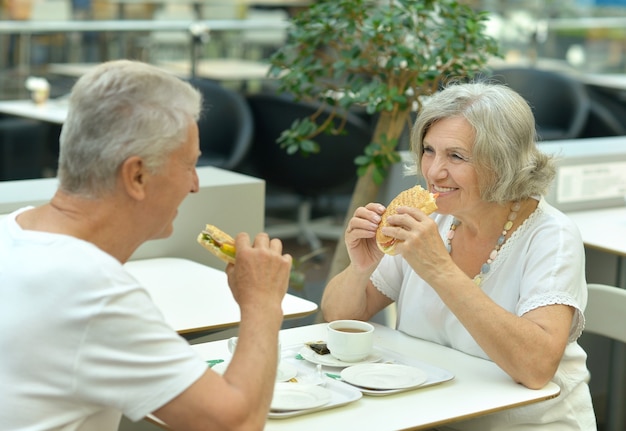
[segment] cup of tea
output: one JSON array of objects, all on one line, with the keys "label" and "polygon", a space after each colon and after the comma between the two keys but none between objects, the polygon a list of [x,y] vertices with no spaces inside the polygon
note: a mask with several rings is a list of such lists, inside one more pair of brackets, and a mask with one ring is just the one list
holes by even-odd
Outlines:
[{"label": "cup of tea", "polygon": [[327,346],[332,356],[344,362],[356,362],[365,358],[372,352],[373,346],[373,342],[374,326],[367,322],[356,320],[336,320],[327,324]]}]

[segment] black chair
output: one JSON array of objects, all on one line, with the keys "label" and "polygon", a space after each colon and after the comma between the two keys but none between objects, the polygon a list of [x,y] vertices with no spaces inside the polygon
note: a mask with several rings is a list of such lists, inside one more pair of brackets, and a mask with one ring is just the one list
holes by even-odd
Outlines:
[{"label": "black chair", "polygon": [[590,102],[584,84],[560,72],[544,70],[528,67],[496,68],[490,76],[490,80],[505,84],[518,92],[529,102],[535,117],[539,139],[544,140],[574,139],[581,137],[589,114]]},{"label": "black chair", "polygon": [[[286,193],[296,197],[297,217],[292,222],[265,227],[269,233],[282,238],[296,237],[302,241],[307,240],[313,250],[321,247],[320,238],[339,239],[343,233],[343,223],[337,224],[331,208],[330,215],[313,220],[313,213],[321,199],[331,200],[340,196],[349,201],[357,177],[355,159],[371,141],[372,131],[371,125],[358,116],[348,113],[345,129],[347,133],[343,135],[321,134],[314,139],[320,146],[319,153],[304,156],[299,154],[290,155],[276,142],[282,132],[290,128],[294,120],[304,118],[317,111],[317,105],[296,101],[290,96],[273,93],[257,93],[246,97],[254,117],[255,130],[253,143],[246,166],[246,172],[265,179],[267,187],[267,207],[271,209],[272,200],[279,201],[284,198]],[[347,205],[339,211],[335,211],[335,216],[340,215],[342,223]],[[327,114],[322,114],[319,121],[323,121]]]},{"label": "black chair", "polygon": [[623,118],[626,118],[626,110],[616,97],[607,94],[601,90],[597,90],[592,87],[587,87],[587,91],[590,97],[590,112],[584,129],[580,137],[585,138],[615,136],[621,136],[626,135],[626,123]]},{"label": "black chair", "polygon": [[198,162],[198,166],[213,166],[229,170],[236,170],[243,161],[251,146],[254,127],[252,114],[244,96],[236,91],[223,86],[216,82],[200,78],[193,78],[188,81],[203,94],[204,102],[204,107],[202,115],[198,123],[200,144],[202,154]]},{"label": "black chair", "polygon": [[35,120],[7,116],[0,118],[0,180],[10,180],[33,179],[42,177],[46,159],[48,128],[46,124]]}]

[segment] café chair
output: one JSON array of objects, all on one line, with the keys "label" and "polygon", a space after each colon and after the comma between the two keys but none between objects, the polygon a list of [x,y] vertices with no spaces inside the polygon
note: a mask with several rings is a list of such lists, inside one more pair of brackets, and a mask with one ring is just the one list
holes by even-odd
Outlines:
[{"label": "caf\u00e9 chair", "polygon": [[46,146],[48,130],[46,124],[35,120],[7,116],[0,118],[0,180],[11,180],[34,179],[42,177],[46,154]]},{"label": "caf\u00e9 chair", "polygon": [[[588,283],[588,302],[584,313],[585,317],[585,325],[584,332],[603,336],[613,340],[617,345],[623,349],[626,342],[626,289],[600,284]],[[624,431],[624,410],[625,390],[622,382],[617,381],[609,374],[609,379],[607,387],[607,394],[606,431]],[[615,369],[626,364],[615,363],[611,359],[609,369]]]},{"label": "caf\u00e9 chair", "polygon": [[626,135],[626,123],[623,119],[626,114],[626,110],[618,100],[605,94],[601,90],[597,90],[588,87],[587,89],[590,99],[590,112],[584,129],[581,138],[585,138],[615,136],[621,136]]},{"label": "caf\u00e9 chair", "polygon": [[604,105],[596,101],[592,100],[590,106],[590,112],[584,128],[580,137],[583,138],[588,138],[614,136],[621,136],[626,135],[626,128],[612,111]]},{"label": "caf\u00e9 chair", "polygon": [[529,103],[534,113],[539,139],[543,141],[580,138],[583,131],[590,111],[590,100],[583,83],[557,71],[543,70],[532,67],[509,67],[494,69],[488,77],[489,81],[493,81],[505,84],[522,95]]},{"label": "caf\u00e9 chair", "polygon": [[[297,238],[303,243],[307,242],[313,251],[321,248],[321,239],[339,239],[343,233],[343,223],[338,224],[335,218],[340,217],[341,223],[345,217],[344,205],[338,210],[332,206],[350,199],[357,177],[355,159],[372,140],[372,128],[364,119],[351,113],[347,113],[346,134],[340,135],[322,134],[312,139],[320,145],[319,153],[304,156],[298,153],[290,155],[276,142],[284,130],[289,129],[295,120],[304,118],[316,112],[319,105],[297,101],[292,96],[266,91],[248,95],[247,100],[252,112],[255,126],[253,144],[245,164],[245,172],[266,180],[266,213],[272,210],[272,202],[289,202],[289,197],[293,197],[291,207],[283,208],[298,213],[292,218],[266,227],[267,232],[280,238]],[[330,210],[320,211],[320,217],[314,218],[314,213],[321,201],[331,202]],[[317,119],[320,123],[328,116],[327,110]],[[282,209],[274,208],[277,213]]]},{"label": "caf\u00e9 chair", "polygon": [[199,131],[200,147],[202,154],[198,162],[198,166],[213,166],[228,170],[236,170],[241,164],[251,147],[254,128],[252,113],[243,95],[214,81],[201,78],[192,78],[188,81],[203,94],[203,110],[198,123]]}]

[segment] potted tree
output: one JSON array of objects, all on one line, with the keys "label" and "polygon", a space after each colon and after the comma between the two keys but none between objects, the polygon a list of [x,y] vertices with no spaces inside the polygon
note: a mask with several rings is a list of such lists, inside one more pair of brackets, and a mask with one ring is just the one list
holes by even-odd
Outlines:
[{"label": "potted tree", "polygon": [[[347,215],[348,219],[357,207],[375,200],[390,166],[399,161],[397,146],[402,133],[411,125],[412,113],[418,113],[423,101],[449,79],[470,78],[484,68],[488,60],[497,53],[497,42],[485,33],[486,12],[478,12],[454,0],[321,0],[293,18],[286,44],[271,57],[271,75],[277,77],[280,91],[291,93],[298,99],[314,100],[331,107],[337,117],[357,106],[376,117],[373,139],[363,155],[355,160],[358,178]],[[318,123],[315,115],[295,122],[290,130],[285,131],[278,142],[289,153],[313,153],[319,150],[314,139],[321,133],[342,133],[333,120]],[[345,268],[349,260],[343,242],[339,241],[330,270],[331,277]]]}]

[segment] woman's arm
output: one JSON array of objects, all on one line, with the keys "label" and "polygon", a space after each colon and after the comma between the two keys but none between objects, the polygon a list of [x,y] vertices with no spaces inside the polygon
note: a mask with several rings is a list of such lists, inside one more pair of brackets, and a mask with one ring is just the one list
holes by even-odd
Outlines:
[{"label": "woman's arm", "polygon": [[473,281],[462,272],[452,277],[450,271],[443,271],[440,277],[428,281],[442,299],[489,357],[517,382],[534,389],[541,388],[553,378],[563,355],[567,343],[574,311],[572,307],[565,305],[550,305],[534,309],[520,317],[504,309],[487,296]]},{"label": "woman's arm", "polygon": [[321,307],[324,317],[328,321],[342,319],[350,319],[367,320],[391,302],[391,300],[380,293],[370,281],[370,277],[383,256],[376,243],[376,231],[381,220],[381,216],[385,209],[384,205],[371,203],[363,207],[358,208],[348,224],[345,235],[345,241],[350,259],[350,264],[346,269],[331,280],[326,287],[322,298]]},{"label": "woman's arm", "polygon": [[333,278],[327,285],[322,298],[321,305],[322,312],[325,320],[330,321],[342,319],[368,320],[378,312],[391,303],[393,301],[378,291],[369,279],[370,273],[364,273],[354,269],[354,267],[350,266]]}]

